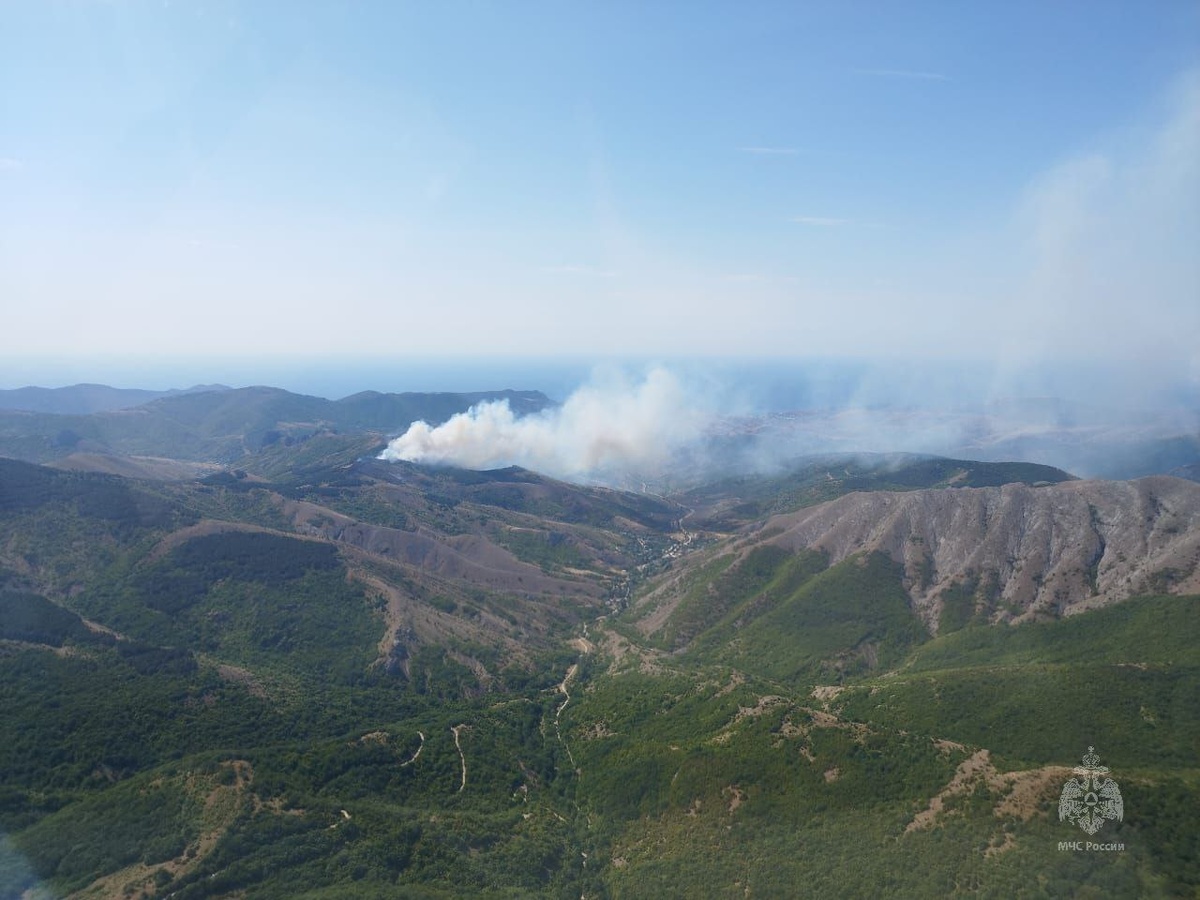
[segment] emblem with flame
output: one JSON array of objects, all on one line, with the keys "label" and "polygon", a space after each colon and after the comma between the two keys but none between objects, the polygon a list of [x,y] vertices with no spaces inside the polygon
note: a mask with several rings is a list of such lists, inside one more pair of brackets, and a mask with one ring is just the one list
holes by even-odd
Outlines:
[{"label": "emblem with flame", "polygon": [[1101,765],[1093,747],[1089,747],[1088,752],[1082,759],[1083,765],[1074,767],[1074,776],[1064,784],[1059,803],[1059,819],[1073,822],[1089,835],[1094,835],[1103,825],[1106,820],[1123,821],[1123,800],[1116,782],[1108,777],[1109,769]]}]

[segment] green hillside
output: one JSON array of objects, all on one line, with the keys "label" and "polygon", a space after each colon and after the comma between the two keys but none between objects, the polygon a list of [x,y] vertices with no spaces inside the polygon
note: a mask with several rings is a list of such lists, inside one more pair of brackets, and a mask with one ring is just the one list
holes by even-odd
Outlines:
[{"label": "green hillside", "polygon": [[[694,649],[686,664],[651,653],[599,675],[571,712],[573,752],[581,771],[580,788],[613,835],[607,883],[615,896],[735,896],[747,889],[770,896],[791,894],[799,884],[813,896],[860,895],[887,884],[889,895],[913,897],[960,893],[969,884],[979,896],[1191,896],[1200,882],[1195,839],[1188,823],[1200,788],[1197,750],[1200,745],[1200,597],[1147,598],[1047,625],[972,629],[917,645],[892,668],[811,692],[744,674],[753,664],[765,669],[797,635],[771,628],[741,632],[736,670]],[[1056,817],[1057,792],[1086,748],[1095,745],[1119,781],[1127,802],[1125,822],[1105,827],[1103,840],[1124,843],[1124,852],[1081,857],[1058,851],[1058,842],[1088,837]],[[981,747],[991,752],[925,828],[911,825]],[[1166,625],[1172,637],[1152,646]]]},{"label": "green hillside", "polygon": [[1200,653],[1200,601],[1194,597],[1147,597],[1059,621],[1030,624],[1019,628],[973,628],[935,639],[913,653],[896,674],[852,687],[838,697],[839,708],[851,717],[986,746],[1011,758],[1039,764],[1054,760],[1062,743],[1102,745],[1111,764],[1135,767],[1195,769],[1200,741]]},{"label": "green hillside", "polygon": [[760,544],[744,554],[718,553],[707,564],[694,567],[682,584],[664,598],[651,597],[634,605],[625,618],[632,623],[645,623],[659,615],[658,606],[674,604],[660,628],[647,639],[652,647],[685,652],[682,658],[697,662],[713,661],[794,686],[824,682],[894,665],[908,649],[928,639],[924,628],[913,615],[903,585],[903,569],[882,554],[856,555],[830,568],[822,554],[810,550],[793,555],[771,544]]},{"label": "green hillside", "polygon": [[[910,610],[900,568],[881,554],[858,554],[831,566],[823,555],[680,532],[681,508],[657,498],[573,487],[515,468],[485,474],[317,456],[289,469],[282,445],[254,457],[270,464],[186,483],[154,485],[0,460],[0,896],[46,897],[592,897],[897,896],[1194,896],[1200,885],[1194,811],[1200,791],[1200,597],[1146,597],[1055,621],[1001,628],[972,622],[933,638]],[[1090,745],[1119,782],[1126,813],[1096,836],[1124,849],[1085,853],[1058,849],[1089,836],[1057,815],[1058,792]]]}]

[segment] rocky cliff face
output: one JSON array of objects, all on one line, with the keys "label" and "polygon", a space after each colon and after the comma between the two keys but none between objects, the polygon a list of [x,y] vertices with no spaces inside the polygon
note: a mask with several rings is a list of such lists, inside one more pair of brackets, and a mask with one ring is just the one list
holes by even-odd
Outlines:
[{"label": "rocky cliff face", "polygon": [[859,551],[882,551],[904,565],[907,586],[915,611],[935,631],[947,590],[971,591],[977,612],[994,621],[1021,621],[1043,614],[1069,614],[1146,593],[1200,593],[1200,484],[1163,475],[1126,482],[1080,481],[1040,487],[1012,484],[994,488],[921,490],[908,493],[854,493],[818,506],[766,520],[760,531],[765,541],[793,550],[807,547],[827,552],[831,565]]}]

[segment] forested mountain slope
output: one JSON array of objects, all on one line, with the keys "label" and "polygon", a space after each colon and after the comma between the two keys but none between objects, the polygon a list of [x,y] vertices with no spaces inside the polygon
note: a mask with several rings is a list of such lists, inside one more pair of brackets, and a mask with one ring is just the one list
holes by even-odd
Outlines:
[{"label": "forested mountain slope", "polygon": [[[1180,480],[960,488],[957,464],[920,462],[904,491],[860,492],[725,531],[697,529],[699,504],[569,485],[516,468],[479,473],[362,459],[337,435],[274,443],[247,458],[245,468],[166,483],[0,461],[0,897],[717,897],[862,894],[886,883],[891,896],[1072,894],[1190,895],[1200,883],[1193,828],[1200,734],[1200,597],[1106,592],[1109,561],[1137,573],[1128,592],[1189,587],[1176,573],[1196,537],[1193,496]],[[1098,835],[1121,852],[1069,854],[1057,844],[1088,837],[1056,814],[1058,792],[1088,746],[1095,746],[1122,786],[1126,815]],[[1044,570],[1042,581],[1066,577],[1072,543],[1093,532],[1103,537],[1096,596],[1075,605],[1015,605],[1016,572]],[[739,498],[727,482],[713,508],[723,528],[767,497],[760,483]],[[986,576],[995,545],[1017,555],[1008,583]],[[927,612],[935,584],[968,560],[980,576],[941,584],[936,621]]]}]

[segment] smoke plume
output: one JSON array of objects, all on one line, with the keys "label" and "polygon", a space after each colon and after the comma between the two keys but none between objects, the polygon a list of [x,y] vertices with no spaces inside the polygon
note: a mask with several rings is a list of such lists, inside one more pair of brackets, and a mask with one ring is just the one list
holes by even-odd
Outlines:
[{"label": "smoke plume", "polygon": [[640,383],[631,384],[622,376],[613,376],[577,389],[561,406],[517,419],[506,401],[482,403],[436,427],[420,420],[391,442],[379,458],[484,469],[515,465],[563,478],[602,481],[623,474],[660,470],[677,450],[697,439],[709,417],[671,372],[654,367]]}]

